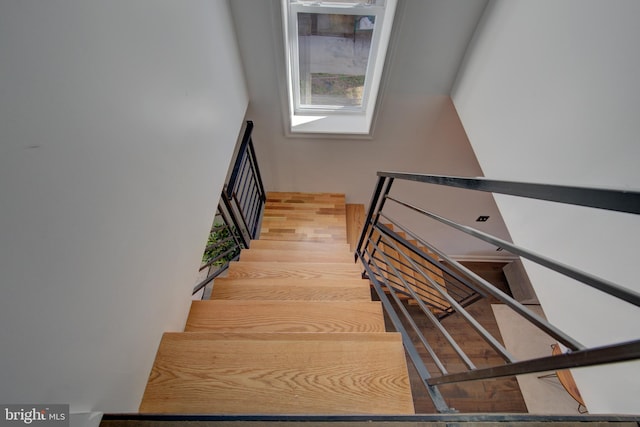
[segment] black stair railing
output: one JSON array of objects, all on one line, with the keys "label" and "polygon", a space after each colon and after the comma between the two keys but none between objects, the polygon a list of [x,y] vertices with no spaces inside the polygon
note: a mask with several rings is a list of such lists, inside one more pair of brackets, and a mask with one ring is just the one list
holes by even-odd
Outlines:
[{"label": "black stair railing", "polygon": [[235,159],[230,177],[221,194],[214,221],[204,253],[203,262],[199,271],[207,271],[206,277],[193,288],[192,295],[200,291],[228,268],[230,262],[238,259],[241,249],[250,247],[250,241],[258,235],[266,198],[252,139],[253,121],[247,121],[244,133]]},{"label": "black stair railing", "polygon": [[261,217],[266,199],[266,195],[263,185],[251,135],[253,128],[253,121],[248,121],[238,154],[236,158],[231,176],[223,194],[228,200],[234,216],[239,221],[244,242],[247,248],[251,239],[257,235]]},{"label": "black stair railing", "polygon": [[[360,260],[393,325],[402,335],[406,350],[437,410],[444,413],[451,411],[437,388],[437,385],[619,362],[640,359],[640,340],[592,348],[588,348],[440,250],[390,216],[385,209],[386,203],[392,203],[396,213],[401,209],[408,210],[495,245],[513,254],[530,260],[633,305],[640,306],[640,294],[634,291],[556,261],[478,230],[455,222],[392,195],[391,191],[394,180],[405,180],[537,199],[636,214],[640,214],[640,192],[513,182],[485,179],[391,172],[378,172],[378,179],[355,254],[356,260]],[[466,307],[481,298],[490,296],[507,305],[529,322],[568,348],[567,354],[519,361],[467,311]],[[505,360],[505,365],[478,369],[444,326],[442,319],[456,312]],[[428,342],[403,304],[407,298],[415,301],[431,324],[443,337],[466,367],[467,371],[452,373],[448,372],[435,347]],[[404,324],[414,330],[419,345],[423,346],[439,373],[429,372]]]}]

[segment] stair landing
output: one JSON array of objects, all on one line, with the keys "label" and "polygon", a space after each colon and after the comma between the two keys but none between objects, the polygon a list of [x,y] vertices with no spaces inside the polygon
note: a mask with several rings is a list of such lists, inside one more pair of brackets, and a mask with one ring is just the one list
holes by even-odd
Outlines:
[{"label": "stair landing", "polygon": [[217,278],[215,282],[215,291],[211,296],[211,300],[268,300],[317,301],[325,301],[329,300],[340,301],[349,301],[353,300],[370,301],[371,297],[370,288],[368,281],[357,278],[338,280],[322,278],[318,279],[307,279],[303,280],[291,278],[249,279],[239,279]]},{"label": "stair landing", "polygon": [[347,234],[346,229],[346,206],[344,194],[326,193],[270,192],[268,195],[261,227],[260,240],[276,240],[336,243],[346,243]]}]

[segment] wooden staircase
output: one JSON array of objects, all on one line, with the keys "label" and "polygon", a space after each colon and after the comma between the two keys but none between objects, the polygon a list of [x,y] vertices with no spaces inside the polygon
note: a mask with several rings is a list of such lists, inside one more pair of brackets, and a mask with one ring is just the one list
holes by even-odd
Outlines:
[{"label": "wooden staircase", "polygon": [[252,242],[251,248],[243,251],[238,262],[231,262],[227,277],[215,279],[211,300],[193,302],[184,333],[164,333],[140,407],[142,413],[211,414],[413,414],[414,410],[405,357],[400,334],[386,332],[380,302],[371,302],[369,282],[360,278],[360,269],[355,263],[346,241],[345,196],[334,194],[270,193],[267,200],[260,239]]}]

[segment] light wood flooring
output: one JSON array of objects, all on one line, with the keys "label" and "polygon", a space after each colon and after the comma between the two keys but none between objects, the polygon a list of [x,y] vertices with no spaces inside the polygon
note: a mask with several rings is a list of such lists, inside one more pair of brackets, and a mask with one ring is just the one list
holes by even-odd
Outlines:
[{"label": "light wood flooring", "polygon": [[210,300],[193,302],[184,333],[164,333],[139,410],[147,413],[220,414],[414,414],[413,398],[400,334],[386,331],[381,304],[371,300],[369,283],[362,279],[346,241],[345,196],[334,194],[269,193],[260,238],[241,253],[239,261],[230,263],[227,277],[215,280]]},{"label": "light wood flooring", "polygon": [[[161,342],[140,411],[149,413],[222,414],[352,414],[356,413],[383,414],[435,413],[434,409],[410,361],[408,373],[399,334],[380,332],[393,329],[381,321],[379,304],[372,302],[370,285],[358,276],[346,278],[317,274],[318,265],[341,271],[341,264],[352,265],[353,257],[349,251],[354,249],[364,218],[364,208],[350,208],[339,195],[325,194],[317,196],[294,193],[271,193],[261,240],[252,241],[251,249],[244,252],[229,278],[216,278],[212,300],[194,302],[184,333],[166,333]],[[505,413],[526,412],[526,407],[514,378],[440,386],[440,390],[448,404],[462,413]],[[499,364],[492,351],[456,314],[443,321],[479,367]],[[138,421],[105,419],[100,424],[105,427],[168,425],[267,425],[268,421]],[[473,426],[503,426],[506,422],[451,421],[361,421],[345,423],[349,425],[422,426],[466,425]],[[509,290],[500,263],[466,263],[467,267],[504,290]],[[468,310],[492,333],[501,337],[488,299],[473,304]],[[441,354],[448,346],[419,313],[416,305],[406,304],[422,331]],[[290,426],[330,426],[336,422],[306,421],[287,421]],[[274,273],[287,270],[266,265],[300,262],[300,266],[280,277]],[[462,370],[451,350],[443,359],[450,371]],[[592,422],[588,425],[635,426],[636,422]],[[338,217],[346,211],[347,230],[340,229]],[[542,422],[517,421],[507,424],[533,426]],[[586,421],[562,422],[555,424],[576,427]],[[307,212],[304,216],[294,213],[294,205]],[[254,264],[252,269],[241,266],[245,262]],[[428,364],[430,371],[436,373],[434,364]],[[317,222],[305,219],[310,214]]]},{"label": "light wood flooring", "polygon": [[346,208],[345,198],[343,194],[325,193],[316,194],[283,192],[269,192],[268,195],[261,227],[260,240],[310,241],[332,243],[330,242],[346,243],[346,224],[345,220]]},{"label": "light wood flooring", "polygon": [[[253,242],[229,268],[228,277],[215,279],[211,300],[194,302],[184,332],[164,334],[140,408],[144,413],[263,414],[394,414],[435,413],[434,408],[413,368],[406,359],[399,334],[387,325],[379,302],[373,301],[369,282],[360,278],[360,267],[354,264],[351,249],[357,240],[364,218],[364,208],[347,207],[343,195],[331,194],[269,193],[260,239]],[[515,379],[506,379],[473,382],[439,387],[449,406],[463,412],[491,412],[502,413],[525,412],[526,408]],[[444,323],[479,367],[499,364],[492,351],[456,314],[445,319]],[[413,304],[406,305],[428,340],[444,354],[443,358],[450,372],[463,369],[453,352]],[[488,299],[474,304],[468,309],[488,330],[500,337]],[[470,267],[488,280],[506,285],[501,266],[481,263]],[[436,373],[435,365],[427,363],[429,370]]]}]

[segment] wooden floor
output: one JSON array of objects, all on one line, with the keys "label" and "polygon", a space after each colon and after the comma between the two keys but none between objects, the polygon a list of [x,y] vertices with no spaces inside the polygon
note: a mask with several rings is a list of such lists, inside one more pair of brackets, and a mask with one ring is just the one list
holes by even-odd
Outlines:
[{"label": "wooden floor", "polygon": [[140,411],[147,413],[232,414],[349,414],[358,413],[405,414],[413,411],[412,403],[406,400],[406,366],[390,362],[404,357],[400,335],[390,333],[239,333],[191,332],[187,333],[167,333],[163,337]]},{"label": "wooden floor", "polygon": [[[141,413],[162,413],[246,414],[250,413],[309,414],[396,414],[435,413],[435,409],[410,361],[406,359],[400,338],[383,314],[379,302],[373,302],[369,282],[362,279],[350,249],[355,247],[364,218],[363,206],[345,205],[344,196],[332,194],[269,193],[260,239],[253,242],[229,268],[228,277],[216,279],[210,301],[194,302],[184,333],[168,333],[163,337],[140,408]],[[440,386],[440,390],[449,406],[463,413],[486,412],[504,413],[527,412],[515,378]],[[494,366],[502,363],[493,350],[455,313],[442,322],[478,367]],[[444,339],[414,305],[404,303],[427,339],[437,350],[450,372],[463,371],[464,367]],[[490,306],[493,301],[484,299],[469,306],[469,312],[496,337],[501,337]],[[466,266],[498,286],[508,291],[501,264],[475,263]],[[430,372],[438,372],[425,350],[421,352]]]},{"label": "wooden floor", "polygon": [[365,208],[362,204],[346,204],[347,240],[349,243],[351,252],[355,251],[362,230],[366,219]]},{"label": "wooden floor", "polygon": [[371,300],[369,282],[361,279],[360,269],[354,262],[347,240],[344,195],[331,194],[269,193],[260,240],[252,242],[251,249],[242,250],[239,261],[230,263],[227,278],[215,279],[210,301],[193,301],[185,332],[164,334],[139,409],[146,413],[219,414],[414,414],[414,406],[401,335],[386,330],[381,304]]},{"label": "wooden floor", "polygon": [[[215,331],[220,332],[325,332],[329,333],[342,332],[385,332],[385,327],[381,304],[370,301],[297,301],[292,305],[289,300],[280,301],[272,300],[263,301],[247,300],[211,300],[193,302],[185,330],[189,332]],[[279,316],[272,316],[275,311]]]},{"label": "wooden floor", "polygon": [[343,194],[323,193],[318,194],[279,192],[270,192],[268,195],[261,227],[260,240],[312,241],[329,243],[333,242],[342,243],[347,243],[345,216],[346,212],[345,198]]},{"label": "wooden floor", "polygon": [[254,279],[238,279],[216,278],[215,283],[215,294],[212,295],[212,299],[239,300],[265,300],[322,301],[326,300],[345,301],[355,300],[367,301],[371,299],[370,291],[368,282],[360,278],[336,281],[332,279],[306,279],[303,283],[298,279],[286,278],[262,279],[258,282]]}]

